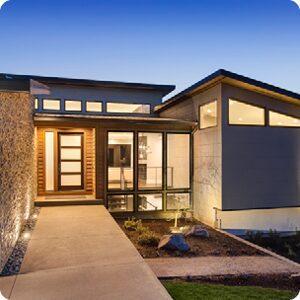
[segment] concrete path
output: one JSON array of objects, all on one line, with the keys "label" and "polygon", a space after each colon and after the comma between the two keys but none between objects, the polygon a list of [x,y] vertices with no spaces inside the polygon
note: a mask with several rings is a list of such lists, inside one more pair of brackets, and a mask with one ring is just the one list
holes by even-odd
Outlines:
[{"label": "concrete path", "polygon": [[95,206],[71,206],[42,208],[25,256],[19,275],[6,278],[0,278],[0,289],[5,296],[12,300],[30,300],[89,299],[145,299],[171,299],[154,274],[105,208],[99,205]]},{"label": "concrete path", "polygon": [[158,278],[174,277],[199,276],[230,275],[253,274],[292,274],[300,272],[300,267],[282,260],[269,256],[250,256],[228,257],[217,257],[212,257],[181,258],[167,258],[146,259],[146,261]]}]

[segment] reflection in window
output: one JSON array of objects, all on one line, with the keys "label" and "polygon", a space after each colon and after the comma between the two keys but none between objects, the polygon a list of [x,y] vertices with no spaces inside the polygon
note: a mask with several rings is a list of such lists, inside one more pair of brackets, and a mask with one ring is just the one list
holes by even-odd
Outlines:
[{"label": "reflection in window", "polygon": [[139,189],[162,189],[162,133],[139,133],[138,138],[138,166],[139,176],[138,181],[139,185]]},{"label": "reflection in window", "polygon": [[269,114],[269,122],[270,126],[291,127],[300,127],[300,119],[283,114],[272,111],[270,111]]},{"label": "reflection in window", "polygon": [[60,110],[60,100],[50,99],[43,99],[43,109],[46,110]]},{"label": "reflection in window", "polygon": [[213,102],[200,106],[200,128],[202,129],[217,126],[217,101],[213,101]]},{"label": "reflection in window", "polygon": [[111,103],[107,103],[107,112],[112,113],[124,113],[143,114],[150,114],[150,105],[146,104],[140,104],[120,103],[115,103],[109,102]]},{"label": "reflection in window", "polygon": [[168,189],[172,189],[189,188],[190,186],[190,134],[168,134],[167,137],[167,185]]},{"label": "reflection in window", "polygon": [[127,211],[132,212],[134,209],[134,196],[132,195],[109,195],[108,197],[107,195],[108,205],[108,210],[111,212],[125,212]]},{"label": "reflection in window", "polygon": [[133,189],[133,149],[134,151],[133,142],[133,132],[109,132],[108,137],[108,187],[110,190],[113,189],[124,190]]},{"label": "reflection in window", "polygon": [[167,210],[173,210],[188,209],[191,207],[190,198],[190,194],[188,193],[168,193],[167,196]]},{"label": "reflection in window", "polygon": [[141,194],[139,195],[138,196],[138,207],[139,211],[151,211],[162,210],[162,194]]},{"label": "reflection in window", "polygon": [[102,102],[92,101],[87,101],[86,104],[86,111],[89,112],[102,112]]},{"label": "reflection in window", "polygon": [[236,125],[259,125],[264,126],[265,124],[265,109],[238,101],[230,99],[229,100],[229,124]]},{"label": "reflection in window", "polygon": [[81,101],[71,100],[66,100],[65,103],[65,111],[81,111],[82,109],[82,105]]}]

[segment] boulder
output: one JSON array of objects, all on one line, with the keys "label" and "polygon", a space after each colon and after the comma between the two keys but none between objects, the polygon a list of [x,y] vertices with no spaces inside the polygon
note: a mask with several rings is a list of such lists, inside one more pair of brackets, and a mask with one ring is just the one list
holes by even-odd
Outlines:
[{"label": "boulder", "polygon": [[209,237],[209,234],[207,230],[205,229],[200,225],[194,225],[190,226],[187,226],[182,229],[182,231],[183,235],[187,237],[188,236],[200,237],[207,238]]},{"label": "boulder", "polygon": [[184,238],[181,234],[173,234],[171,235],[164,235],[160,240],[158,247],[158,249],[175,250],[177,250],[181,252],[186,252],[190,250],[190,248],[188,244],[186,242]]}]

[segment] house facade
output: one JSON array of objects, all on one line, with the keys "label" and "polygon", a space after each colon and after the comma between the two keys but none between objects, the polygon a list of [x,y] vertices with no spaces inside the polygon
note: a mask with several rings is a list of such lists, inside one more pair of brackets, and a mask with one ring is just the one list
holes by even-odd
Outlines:
[{"label": "house facade", "polygon": [[174,86],[15,75],[0,74],[1,165],[0,184],[1,192],[1,243],[3,251],[1,266],[18,236],[22,223],[28,216],[32,205],[92,204],[99,203],[105,205],[115,217],[134,216],[145,218],[172,217],[177,209],[184,209],[193,212],[194,216],[207,224],[224,229],[239,230],[265,230],[296,231],[300,225],[300,95],[226,71],[220,70],[163,103],[162,99],[174,90]]}]

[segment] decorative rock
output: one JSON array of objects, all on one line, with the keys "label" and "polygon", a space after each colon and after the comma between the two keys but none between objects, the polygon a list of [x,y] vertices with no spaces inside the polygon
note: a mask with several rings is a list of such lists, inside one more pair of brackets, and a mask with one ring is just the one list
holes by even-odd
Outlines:
[{"label": "decorative rock", "polygon": [[191,236],[207,238],[209,237],[209,234],[207,230],[205,229],[200,225],[195,225],[191,226],[187,226],[182,229],[182,232],[184,236]]},{"label": "decorative rock", "polygon": [[159,249],[164,248],[162,249],[171,250],[177,250],[181,252],[186,252],[190,250],[190,248],[188,244],[186,242],[184,238],[181,234],[175,234],[171,235],[163,235],[159,243],[158,248]]}]

